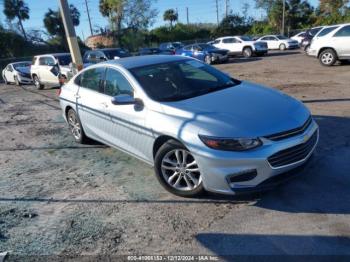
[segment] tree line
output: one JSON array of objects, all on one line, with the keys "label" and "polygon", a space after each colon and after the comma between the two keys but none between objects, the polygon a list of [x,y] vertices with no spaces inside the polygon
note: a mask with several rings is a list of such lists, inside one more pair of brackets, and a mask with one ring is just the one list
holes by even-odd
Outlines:
[{"label": "tree line", "polygon": [[[105,28],[97,28],[95,33],[101,33],[112,37],[116,46],[127,47],[131,51],[135,51],[140,47],[168,41],[181,41],[199,39],[209,39],[221,36],[241,34],[258,35],[273,33],[279,33],[282,27],[283,0],[255,0],[255,8],[262,10],[265,14],[264,19],[257,20],[249,15],[250,5],[244,4],[241,13],[235,13],[231,10],[228,15],[223,18],[218,25],[213,23],[195,23],[185,24],[178,21],[178,12],[174,9],[167,9],[163,15],[164,25],[151,29],[159,13],[154,7],[155,0],[99,0],[99,12],[109,21],[109,26]],[[30,9],[24,0],[3,0],[4,6],[3,10],[8,22],[7,30],[0,22],[0,38],[4,40],[0,44],[0,49],[3,50],[1,57],[28,55],[27,53],[37,52],[38,48],[56,51],[67,51],[68,47],[65,37],[65,32],[59,10],[48,9],[43,18],[44,30],[32,30],[27,33],[23,26],[23,21],[30,19]],[[292,30],[309,28],[314,26],[350,22],[350,13],[349,0],[320,0],[318,7],[313,7],[308,0],[285,0],[285,24],[286,32],[292,32]],[[70,5],[70,11],[74,26],[79,26],[81,15],[79,11],[74,5]],[[80,42],[81,47],[86,48],[81,40]],[[23,48],[24,44],[29,48]]]}]

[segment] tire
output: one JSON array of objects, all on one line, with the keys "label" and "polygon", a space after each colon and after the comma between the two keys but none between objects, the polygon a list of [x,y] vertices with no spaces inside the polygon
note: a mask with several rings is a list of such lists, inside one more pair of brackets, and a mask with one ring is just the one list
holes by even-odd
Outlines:
[{"label": "tire", "polygon": [[280,44],[279,48],[281,51],[285,51],[287,49],[285,44]]},{"label": "tire", "polygon": [[73,109],[69,109],[67,113],[67,120],[70,132],[72,133],[74,139],[77,143],[84,144],[88,142],[88,139],[84,132],[82,125],[79,118],[76,113]]},{"label": "tire", "polygon": [[321,64],[321,65],[326,66],[332,66],[336,63],[337,59],[337,56],[334,50],[330,49],[325,49],[327,50],[322,51],[319,56],[319,60]]},{"label": "tire", "polygon": [[[163,144],[157,152],[155,158],[155,163],[154,167],[156,176],[161,185],[168,191],[176,195],[183,197],[194,197],[199,196],[204,193],[204,189],[202,179],[198,165],[189,150],[176,140],[170,140]],[[184,166],[187,162],[187,168]],[[185,161],[183,158],[185,155]]]},{"label": "tire", "polygon": [[34,75],[33,78],[34,85],[35,85],[38,90],[40,90],[44,88],[44,85],[42,84],[41,83],[38,77],[39,76]]},{"label": "tire", "polygon": [[242,52],[244,57],[247,58],[248,58],[252,57],[253,51],[252,52],[252,48],[249,47],[245,47]]},{"label": "tire", "polygon": [[17,77],[15,75],[14,80],[16,86],[20,86],[21,84]]},{"label": "tire", "polygon": [[4,84],[7,85],[10,83],[8,82],[5,76],[3,76]]},{"label": "tire", "polygon": [[212,65],[212,61],[210,55],[206,55],[204,59],[205,63],[210,65],[211,63]]}]

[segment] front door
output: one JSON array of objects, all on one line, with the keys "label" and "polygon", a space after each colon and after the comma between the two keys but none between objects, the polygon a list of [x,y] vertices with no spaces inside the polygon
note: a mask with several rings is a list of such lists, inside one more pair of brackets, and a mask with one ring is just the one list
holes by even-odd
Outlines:
[{"label": "front door", "polygon": [[108,136],[111,141],[114,145],[131,153],[141,158],[148,160],[150,144],[152,143],[153,139],[152,132],[145,127],[145,119],[147,112],[147,108],[142,105],[142,103],[125,105],[116,105],[111,102],[113,97],[120,95],[127,95],[135,97],[137,96],[132,86],[125,75],[121,72],[114,68],[109,67],[106,72],[104,94],[109,97],[108,99],[108,110],[110,114],[112,127],[108,132],[110,132]]},{"label": "front door", "polygon": [[350,25],[346,26],[345,26],[338,31],[339,32],[336,32],[332,38],[332,42],[334,43],[334,46],[337,51],[339,57],[350,57]]},{"label": "front door", "polygon": [[58,74],[57,69],[54,68],[56,63],[53,57],[49,56],[44,56],[39,58],[39,75],[41,82],[54,84],[58,84]]}]

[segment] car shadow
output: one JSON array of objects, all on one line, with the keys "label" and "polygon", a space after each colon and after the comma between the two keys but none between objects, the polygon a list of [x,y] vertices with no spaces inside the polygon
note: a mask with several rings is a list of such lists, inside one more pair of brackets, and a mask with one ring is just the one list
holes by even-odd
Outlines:
[{"label": "car shadow", "polygon": [[230,58],[230,60],[225,64],[241,63],[245,63],[254,62],[262,60],[262,58],[260,57],[252,57],[248,58],[242,57],[232,57],[234,58]]},{"label": "car shadow", "polygon": [[[329,261],[335,261],[342,256],[350,256],[350,238],[345,236],[310,235],[295,235],[257,234],[235,234],[213,233],[200,233],[195,236],[196,240],[203,246],[216,255],[221,257],[224,261],[234,261],[234,257],[229,256],[244,256],[245,261],[250,261],[248,257],[255,257],[256,261],[264,261],[264,256],[274,256],[269,258],[268,262],[272,257],[272,261],[281,261],[282,257],[278,257],[278,255],[282,256],[289,255],[295,256],[293,260],[286,260],[290,261],[311,261],[319,261],[318,259]],[[299,257],[302,256],[332,256],[332,258],[320,257],[314,257],[315,260],[311,257]]]},{"label": "car shadow", "polygon": [[299,51],[269,51],[267,55],[266,55],[267,57],[282,56],[294,55],[299,54],[303,54],[303,52]]}]

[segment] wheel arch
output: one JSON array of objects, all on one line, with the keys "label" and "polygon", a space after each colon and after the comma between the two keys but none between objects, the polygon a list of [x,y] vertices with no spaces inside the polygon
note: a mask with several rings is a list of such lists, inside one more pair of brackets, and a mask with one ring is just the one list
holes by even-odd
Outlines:
[{"label": "wheel arch", "polygon": [[160,147],[166,143],[166,142],[170,140],[174,140],[184,145],[183,142],[176,138],[168,135],[161,135],[157,137],[153,144],[153,152],[152,150],[153,155],[153,159],[154,159]]},{"label": "wheel arch", "polygon": [[254,50],[252,46],[248,45],[244,45],[246,46],[243,46],[242,51],[242,53],[244,49],[249,48],[253,51]]},{"label": "wheel arch", "polygon": [[317,58],[319,58],[322,52],[328,49],[331,49],[334,53],[335,51],[335,53],[338,60],[338,55],[336,50],[332,47],[324,47],[320,48],[319,52],[318,50]]}]

